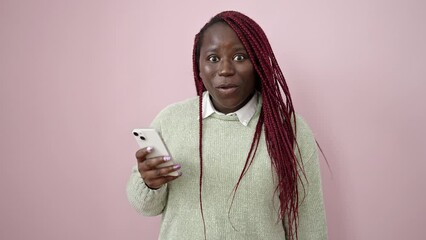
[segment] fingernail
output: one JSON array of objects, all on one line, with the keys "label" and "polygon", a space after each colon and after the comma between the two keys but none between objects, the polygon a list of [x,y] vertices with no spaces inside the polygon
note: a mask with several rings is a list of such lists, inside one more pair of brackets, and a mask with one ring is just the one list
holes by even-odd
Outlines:
[{"label": "fingernail", "polygon": [[152,151],[153,147],[150,147],[150,146],[146,148],[146,151],[149,153]]},{"label": "fingernail", "polygon": [[164,156],[163,159],[165,161],[167,161],[171,160],[171,157],[169,156]]},{"label": "fingernail", "polygon": [[177,169],[181,168],[181,165],[177,164],[173,166],[173,169]]}]

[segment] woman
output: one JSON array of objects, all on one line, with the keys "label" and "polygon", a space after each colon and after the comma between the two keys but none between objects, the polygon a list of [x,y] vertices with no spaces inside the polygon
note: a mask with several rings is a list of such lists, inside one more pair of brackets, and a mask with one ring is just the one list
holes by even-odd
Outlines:
[{"label": "woman", "polygon": [[[287,85],[264,32],[253,20],[238,12],[226,11],[215,16],[202,28],[195,38],[193,57],[194,78],[198,97],[168,106],[154,120],[152,126],[160,132],[176,164],[168,167],[156,168],[160,164],[170,160],[169,156],[145,159],[152,148],[141,149],[136,153],[137,165],[133,170],[127,189],[129,202],[144,215],[163,215],[159,239],[326,239],[327,235],[316,143],[307,124],[295,114]],[[173,171],[179,171],[179,176],[167,176]]]}]

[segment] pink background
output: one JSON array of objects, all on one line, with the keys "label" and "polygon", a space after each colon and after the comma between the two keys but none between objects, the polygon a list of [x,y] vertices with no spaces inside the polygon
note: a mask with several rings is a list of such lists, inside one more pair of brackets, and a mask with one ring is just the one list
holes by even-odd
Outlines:
[{"label": "pink background", "polygon": [[325,199],[330,239],[420,239],[425,237],[426,204],[426,146],[425,142],[426,126],[426,78],[426,22],[424,1],[355,0],[339,1],[212,1],[150,1],[120,0],[28,1],[0,0],[0,131],[1,135],[0,190],[0,239],[105,239],[157,239],[160,219],[139,216],[127,203],[125,188],[137,147],[130,133],[133,128],[148,126],[154,116],[167,104],[194,96],[191,60],[193,36],[211,16],[220,11],[230,9],[242,11],[257,21],[266,32],[289,84],[297,109],[311,125],[328,158],[332,173],[321,158]]}]

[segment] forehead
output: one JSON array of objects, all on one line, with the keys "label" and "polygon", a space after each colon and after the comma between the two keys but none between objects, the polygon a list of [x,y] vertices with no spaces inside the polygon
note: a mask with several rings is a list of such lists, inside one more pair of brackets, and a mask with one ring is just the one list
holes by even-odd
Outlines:
[{"label": "forehead", "polygon": [[205,30],[203,38],[201,47],[202,49],[218,47],[225,46],[234,46],[243,47],[243,46],[237,35],[232,28],[231,28],[225,23],[220,22],[214,24]]}]

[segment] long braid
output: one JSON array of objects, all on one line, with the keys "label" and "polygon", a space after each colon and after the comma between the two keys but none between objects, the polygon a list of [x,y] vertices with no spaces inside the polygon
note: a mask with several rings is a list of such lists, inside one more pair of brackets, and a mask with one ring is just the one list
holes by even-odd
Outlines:
[{"label": "long braid", "polygon": [[[197,89],[197,94],[199,97],[199,153],[200,165],[199,186],[199,201],[201,214],[203,225],[203,229],[205,240],[206,238],[206,227],[203,209],[202,196],[202,190],[203,168],[203,164],[202,143],[202,98],[204,87],[202,83],[202,81],[198,74],[195,75],[195,73],[199,72],[198,67],[198,65],[193,65],[194,71],[194,77]],[[196,57],[197,58],[196,50],[194,47],[193,56],[193,62],[197,61]],[[197,45],[199,40],[199,36],[197,35],[196,34],[195,41],[195,45]]]},{"label": "long braid", "polygon": [[203,34],[206,29],[217,22],[223,22],[233,29],[245,48],[254,67],[259,82],[257,88],[261,92],[263,103],[251,146],[243,169],[233,191],[232,205],[236,192],[241,181],[253,162],[260,140],[263,127],[267,149],[278,178],[277,191],[279,192],[280,206],[279,216],[282,220],[286,215],[290,239],[297,239],[299,195],[297,183],[300,179],[299,168],[305,174],[303,170],[303,164],[298,163],[294,150],[300,151],[296,141],[296,118],[289,90],[284,77],[265,34],[258,24],[248,17],[238,12],[232,11],[225,11],[212,18],[200,31],[195,37],[193,55],[193,61],[194,77],[197,93],[199,97],[199,124],[200,178],[200,205],[205,237],[206,233],[202,204],[202,98],[202,93],[206,90],[199,75],[199,57]]},{"label": "long braid", "polygon": [[[284,134],[278,134],[281,132],[277,129],[283,129],[282,120],[291,119],[284,109],[289,110],[289,112],[293,111],[293,120],[294,118],[294,111],[291,102],[291,98],[284,78],[279,68],[269,43],[265,35],[255,23],[248,26],[237,21],[237,16],[232,12],[230,18],[234,21],[229,21],[225,18],[225,22],[235,31],[250,55],[252,51],[260,53],[255,55],[265,56],[265,52],[269,58],[260,58],[258,62],[263,74],[259,74],[262,85],[262,95],[266,97],[264,104],[267,119],[265,119],[265,134],[267,139],[271,139],[267,143],[269,153],[271,157],[279,155],[283,152],[293,152],[293,139],[287,133],[292,133],[291,124],[284,124]],[[295,226],[296,238],[297,236],[297,213],[292,206],[298,205],[297,183],[294,187],[293,193],[285,183],[293,181],[298,179],[298,172],[293,170],[298,164],[297,160],[293,157],[293,164],[289,164],[285,161],[279,161],[272,159],[274,165],[277,170],[283,170],[283,174],[279,177],[279,183],[277,187],[280,191],[281,207],[281,217],[287,213],[290,222],[293,222]],[[287,105],[284,104],[279,85],[281,86],[286,94]],[[283,206],[282,202],[287,202],[290,208],[283,212]],[[264,77],[267,79],[276,79],[279,81],[262,81]],[[269,66],[278,67],[271,72]],[[293,224],[289,224],[290,232],[293,232],[292,229]],[[259,72],[258,65],[254,64],[257,72]],[[246,38],[250,42],[252,46],[246,43]],[[279,111],[273,111],[275,105]],[[256,33],[260,38],[253,37]],[[285,144],[270,144],[276,142]],[[248,18],[243,16],[246,23]],[[282,189],[286,189],[291,191],[282,191]],[[266,92],[271,94],[264,94]],[[273,114],[274,112],[279,114]],[[267,130],[272,129],[272,131]]]}]

